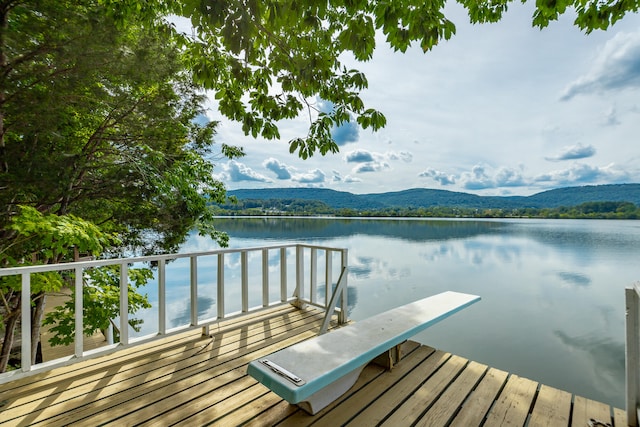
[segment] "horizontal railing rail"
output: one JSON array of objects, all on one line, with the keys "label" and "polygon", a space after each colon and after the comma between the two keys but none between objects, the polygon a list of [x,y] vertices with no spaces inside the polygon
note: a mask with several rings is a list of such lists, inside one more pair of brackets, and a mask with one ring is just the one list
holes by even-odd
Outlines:
[{"label": "horizontal railing rail", "polygon": [[[223,249],[192,253],[159,255],[6,268],[0,268],[0,277],[11,276],[20,276],[21,286],[21,361],[19,369],[0,374],[0,384],[45,369],[71,364],[90,357],[107,354],[122,348],[151,341],[186,330],[202,328],[202,333],[208,335],[210,326],[222,320],[262,310],[281,304],[291,303],[299,307],[310,306],[325,310],[325,324],[337,312],[339,324],[347,322],[348,297],[345,273],[348,267],[347,249],[305,244],[280,245],[233,249]],[[31,283],[33,274],[53,271],[73,273],[73,280],[75,328],[73,355],[42,363],[32,363],[31,346],[31,312],[32,294]],[[108,344],[92,350],[84,350],[83,286],[87,286],[84,273],[89,269],[107,266],[120,266],[119,341],[114,344]],[[128,271],[135,265],[153,266],[154,280],[157,284],[157,300],[154,305],[157,312],[157,332],[137,337],[131,336],[129,322],[132,316],[129,312],[129,284]],[[189,291],[188,300],[189,310],[187,323],[172,328],[168,327],[167,275],[171,264],[183,259],[188,260],[188,273],[178,275],[188,275]],[[215,285],[216,316],[202,319],[198,310],[199,289]],[[227,305],[239,306],[239,310],[228,309]],[[202,274],[203,265],[208,267],[206,275]],[[207,284],[203,284],[199,273],[206,278]],[[228,301],[238,297],[241,301]],[[339,283],[333,282],[340,275]],[[335,303],[339,299],[341,303],[339,307]],[[233,276],[231,281],[226,275]]]}]

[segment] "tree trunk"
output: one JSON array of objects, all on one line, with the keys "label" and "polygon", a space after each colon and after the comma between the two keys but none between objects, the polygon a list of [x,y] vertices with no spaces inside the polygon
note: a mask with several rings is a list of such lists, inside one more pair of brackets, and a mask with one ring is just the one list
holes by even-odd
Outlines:
[{"label": "tree trunk", "polygon": [[16,309],[4,319],[4,323],[5,331],[4,338],[0,352],[0,373],[6,372],[14,340],[16,326],[20,315],[20,310],[21,298],[19,294],[16,298]]},{"label": "tree trunk", "polygon": [[42,359],[42,354],[38,355],[38,350],[42,351],[39,345],[40,341],[40,332],[46,301],[46,296],[44,290],[32,296],[32,298],[35,304],[32,308],[31,313],[31,363],[36,365],[38,358]]},{"label": "tree trunk", "polygon": [[[8,26],[8,12],[9,14],[8,6],[4,5],[0,8],[0,71],[4,77],[8,61],[6,53],[5,43]],[[4,105],[6,98],[6,94],[4,90],[4,85],[0,88],[0,172],[8,172],[8,163],[5,158],[5,136],[4,113]]]}]

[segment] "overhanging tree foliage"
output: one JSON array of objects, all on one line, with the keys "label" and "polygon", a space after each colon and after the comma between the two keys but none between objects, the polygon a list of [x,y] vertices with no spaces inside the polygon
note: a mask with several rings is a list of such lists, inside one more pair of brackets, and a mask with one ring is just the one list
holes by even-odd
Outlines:
[{"label": "overhanging tree foliage", "polygon": [[[203,96],[185,68],[182,53],[168,29],[161,23],[142,22],[134,16],[115,22],[103,8],[90,1],[8,2],[13,5],[6,13],[0,39],[4,60],[0,62],[0,136],[0,204],[3,208],[0,225],[6,224],[18,204],[35,206],[39,211],[62,215],[72,213],[98,224],[104,229],[121,233],[125,241],[154,252],[175,248],[197,221],[210,222],[206,201],[224,197],[224,186],[212,177],[213,165],[210,160],[215,122],[201,127],[193,121],[202,111]],[[155,235],[142,234],[151,229]]]},{"label": "overhanging tree foliage", "polygon": [[[379,129],[385,125],[386,119],[382,113],[364,105],[359,93],[368,86],[365,74],[344,65],[347,57],[363,62],[371,59],[376,45],[376,34],[382,33],[389,45],[396,51],[405,52],[410,45],[417,45],[425,52],[455,34],[455,24],[444,15],[445,0],[194,0],[145,2],[147,9],[141,9],[139,2],[132,0],[102,0],[121,14],[146,14],[154,17],[154,11],[170,12],[190,19],[195,33],[183,39],[195,80],[215,93],[222,115],[242,123],[245,134],[269,139],[279,139],[278,121],[307,113],[310,117],[309,134],[290,140],[290,151],[305,159],[317,152],[324,154],[338,151],[338,146],[330,135],[333,127],[355,119],[364,128]],[[571,0],[549,1],[537,0],[532,18],[532,25],[542,28],[569,10],[576,13],[575,25],[587,33],[597,29],[605,30],[631,12],[637,12],[640,0]],[[467,10],[471,23],[498,22],[512,0],[457,0]],[[318,111],[314,103],[317,97],[330,102],[335,106],[331,112]]]},{"label": "overhanging tree foliage", "polygon": [[[224,244],[225,237],[212,227],[212,216],[206,206],[210,200],[224,200],[224,185],[212,177],[214,157],[242,155],[242,150],[223,146],[217,154],[213,147],[214,123],[199,126],[196,119],[202,112],[203,94],[185,66],[184,53],[169,27],[158,19],[143,19],[135,15],[114,17],[112,10],[93,0],[27,1],[0,1],[0,266],[73,261],[72,248],[99,255],[104,251],[118,253],[128,247],[142,253],[173,251],[196,225]],[[53,258],[39,255],[51,247],[51,234],[33,233],[29,247],[19,243],[25,237],[14,221],[22,210],[20,205],[41,214],[62,218],[81,218],[101,233],[119,235],[119,242],[82,249],[80,241],[66,240],[66,249]],[[3,282],[0,288],[3,303],[0,310],[4,333],[1,372],[6,364],[20,310],[18,286]],[[47,286],[35,284],[32,295],[32,361],[35,357],[46,291],[59,289],[64,283],[51,277]]]}]

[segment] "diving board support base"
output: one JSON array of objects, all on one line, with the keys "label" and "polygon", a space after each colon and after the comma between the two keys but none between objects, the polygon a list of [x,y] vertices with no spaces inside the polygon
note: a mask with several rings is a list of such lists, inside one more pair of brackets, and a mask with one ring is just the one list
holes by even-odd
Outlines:
[{"label": "diving board support base", "polygon": [[401,350],[403,342],[386,351],[375,358],[371,362],[388,370],[392,370],[395,366],[395,365],[399,363],[402,358],[402,354]]},{"label": "diving board support base", "polygon": [[364,365],[359,368],[344,376],[329,385],[323,389],[313,394],[304,401],[297,403],[298,406],[309,414],[315,414],[337,399],[349,390],[355,383],[359,377],[361,372],[366,365]]}]

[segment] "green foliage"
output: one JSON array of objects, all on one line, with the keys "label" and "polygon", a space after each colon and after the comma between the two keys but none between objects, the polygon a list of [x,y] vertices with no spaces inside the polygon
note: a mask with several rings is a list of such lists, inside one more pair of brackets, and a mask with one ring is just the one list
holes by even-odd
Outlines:
[{"label": "green foliage", "polygon": [[[114,237],[103,233],[96,225],[70,214],[63,216],[42,213],[31,207],[21,206],[18,213],[12,217],[5,231],[11,235],[11,239],[0,240],[0,265],[6,267],[56,263],[74,260],[78,254],[99,254],[103,249],[116,243]],[[0,372],[4,372],[8,366],[9,354],[13,345],[13,336],[22,308],[22,281],[19,275],[0,277],[0,295],[2,304],[0,308],[0,319],[3,323],[4,336],[0,353]],[[45,292],[60,291],[71,278],[68,272],[50,271],[30,275],[30,297],[31,313],[33,321],[31,334],[34,344],[39,339],[40,315],[44,310]],[[139,295],[129,295],[134,301]],[[34,352],[37,346],[31,346]],[[31,360],[35,359],[33,352]]]},{"label": "green foliage", "polygon": [[[194,85],[181,40],[162,18],[171,9],[162,2],[59,1],[51,2],[29,1],[13,2],[0,12],[7,25],[0,28],[0,145],[0,238],[10,240],[15,235],[6,227],[21,205],[33,206],[40,212],[62,215],[72,214],[100,225],[103,230],[119,234],[125,244],[147,253],[173,251],[196,224],[201,224],[215,237],[225,238],[213,228],[205,201],[224,197],[224,186],[214,178],[212,161],[218,153],[214,148],[215,122],[203,124],[195,119],[202,115],[204,98],[202,87]],[[224,146],[220,150],[223,156],[238,157],[244,155],[241,148]]]},{"label": "green foliage", "polygon": [[11,253],[22,255],[29,255],[32,262],[45,264],[47,263],[73,260],[74,249],[81,253],[101,253],[104,248],[118,242],[115,237],[104,234],[95,224],[70,214],[63,216],[51,214],[43,214],[30,206],[19,206],[19,214],[12,217],[7,229],[13,232],[15,239],[7,246],[0,246],[0,265],[9,266],[23,265],[29,262],[23,258],[17,259],[12,257]]},{"label": "green foliage", "polygon": [[328,215],[340,217],[401,217],[408,218],[412,217],[465,218],[507,218],[514,217],[580,219],[640,219],[640,207],[628,202],[594,202],[572,207],[546,208],[512,208],[508,209],[494,208],[473,208],[449,206],[415,207],[391,207],[372,209],[332,208],[321,202],[305,200],[293,200],[279,199],[277,200],[243,200],[237,205],[223,205],[212,208],[217,215],[251,216],[260,215],[286,216],[290,215],[301,216]]},{"label": "green foliage", "polygon": [[[361,126],[377,130],[386,123],[382,112],[365,106],[358,94],[367,87],[366,78],[358,71],[345,67],[343,58],[353,58],[360,62],[372,59],[376,44],[376,34],[382,34],[391,49],[402,52],[415,45],[426,52],[455,35],[455,24],[445,16],[446,1],[440,0],[426,2],[419,0],[346,0],[303,1],[295,0],[185,0],[174,3],[173,13],[190,19],[196,36],[184,38],[189,65],[197,82],[214,91],[222,114],[241,123],[244,134],[269,140],[280,138],[276,122],[307,113],[311,119],[308,135],[292,138],[289,150],[304,159],[316,153],[324,154],[337,152],[338,148],[331,136],[331,128],[342,123],[345,116],[354,117]],[[639,0],[597,1],[573,0],[537,0],[531,24],[543,28],[571,8],[577,13],[575,24],[587,33],[597,29],[607,29],[627,13],[638,11]],[[467,10],[471,23],[498,22],[507,10],[511,0],[457,0]],[[321,113],[314,104],[317,99],[330,100],[336,107],[332,113]],[[160,2],[159,10],[166,10],[167,2]]]},{"label": "green foliage", "polygon": [[[120,316],[120,268],[116,266],[108,266],[85,270],[83,290],[83,334],[90,337],[99,331],[106,335],[106,331],[112,324],[117,332],[117,327],[112,320]],[[71,299],[47,314],[42,325],[54,325],[49,329],[54,335],[48,340],[52,346],[73,344],[75,335],[75,292],[71,292]],[[146,284],[147,280],[153,277],[153,272],[147,268],[128,269],[128,314],[134,314],[140,310],[151,307],[147,296],[139,294],[136,290]],[[140,330],[143,320],[131,317],[128,324],[136,331]],[[115,335],[113,340],[118,341],[119,331]]]},{"label": "green foliage", "polygon": [[[0,265],[5,267],[25,265],[44,264],[73,260],[75,251],[82,253],[101,253],[104,247],[112,245],[116,240],[111,236],[105,234],[94,224],[72,215],[61,216],[50,214],[45,215],[30,207],[21,206],[18,215],[14,216],[7,228],[14,233],[14,237],[9,244],[0,243]],[[33,294],[50,291],[59,291],[65,284],[65,279],[58,272],[43,272],[31,276],[31,289]],[[4,295],[19,291],[21,287],[20,276],[7,276],[0,278],[0,292]],[[8,314],[13,311],[10,307],[5,306],[3,311]]]}]

